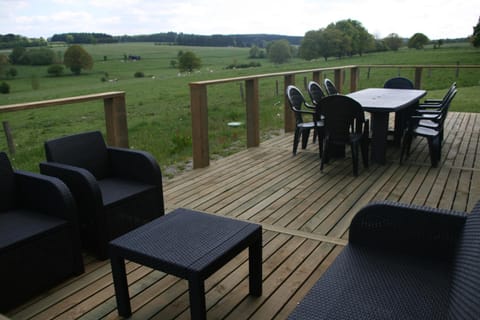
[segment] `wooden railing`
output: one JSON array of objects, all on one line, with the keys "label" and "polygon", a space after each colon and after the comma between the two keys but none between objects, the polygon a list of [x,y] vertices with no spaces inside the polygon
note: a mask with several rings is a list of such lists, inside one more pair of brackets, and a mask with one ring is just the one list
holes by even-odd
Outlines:
[{"label": "wooden railing", "polygon": [[122,92],[109,92],[87,95],[57,99],[7,105],[0,106],[0,113],[5,112],[9,112],[47,107],[92,101],[95,100],[103,100],[105,116],[107,141],[108,145],[122,147],[129,147],[128,136],[127,119],[125,97],[125,92],[121,91]]},{"label": "wooden railing", "polygon": [[[193,167],[198,168],[207,167],[209,163],[208,118],[207,86],[241,81],[245,81],[246,100],[246,116],[247,148],[259,146],[260,140],[259,115],[259,81],[265,78],[280,77],[284,78],[284,92],[288,85],[295,84],[295,76],[301,74],[311,73],[314,81],[321,82],[322,76],[322,72],[334,72],[334,83],[341,93],[344,82],[344,76],[346,72],[350,72],[349,92],[357,91],[359,80],[359,72],[360,68],[396,68],[401,69],[406,68],[415,70],[414,83],[416,88],[422,88],[422,76],[423,70],[431,68],[449,68],[459,70],[462,68],[480,68],[480,65],[460,65],[353,65],[346,66],[314,69],[256,75],[214,80],[194,82],[190,83],[191,112],[192,116],[192,135]],[[292,132],[295,128],[295,121],[293,113],[289,109],[288,102],[284,95],[284,126],[285,132]]]}]

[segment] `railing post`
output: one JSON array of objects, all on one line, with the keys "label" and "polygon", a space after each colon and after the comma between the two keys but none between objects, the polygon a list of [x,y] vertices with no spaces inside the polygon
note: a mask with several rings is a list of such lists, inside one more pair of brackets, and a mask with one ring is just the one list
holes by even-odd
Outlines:
[{"label": "railing post", "polygon": [[312,75],[312,80],[320,84],[321,84],[321,78],[322,72],[320,71],[314,71]]},{"label": "railing post", "polygon": [[260,142],[259,117],[259,100],[258,79],[257,78],[253,79],[245,80],[246,95],[246,114],[247,124],[246,122],[247,130],[247,148],[259,146]]},{"label": "railing post", "polygon": [[343,84],[342,73],[342,69],[335,69],[334,72],[334,79],[335,85],[338,91],[338,92],[342,93],[343,90],[342,89]]},{"label": "railing post", "polygon": [[286,95],[286,90],[289,85],[294,85],[295,83],[295,77],[294,73],[289,75],[285,75],[284,78],[284,88],[283,92],[284,98],[284,128],[285,132],[292,132],[295,130],[295,126],[296,126],[294,114],[290,108],[287,96]]},{"label": "railing post", "polygon": [[359,76],[359,71],[360,71],[359,67],[352,67],[350,71],[350,92],[354,92],[358,90]]},{"label": "railing post", "polygon": [[104,107],[106,127],[107,143],[112,146],[129,148],[128,134],[127,119],[125,97],[125,93],[121,93],[114,97],[104,99]]},{"label": "railing post", "polygon": [[421,67],[415,67],[415,84],[414,84],[416,89],[421,89],[422,78],[422,74],[423,68]]},{"label": "railing post", "polygon": [[190,84],[191,109],[192,125],[192,140],[193,162],[193,169],[207,167],[209,164],[209,152],[208,129],[208,120],[207,97],[207,87],[203,84]]}]

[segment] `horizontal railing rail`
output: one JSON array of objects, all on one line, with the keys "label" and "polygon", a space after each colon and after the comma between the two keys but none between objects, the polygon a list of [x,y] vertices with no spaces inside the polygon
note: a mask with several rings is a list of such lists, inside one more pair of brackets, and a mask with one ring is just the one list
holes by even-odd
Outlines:
[{"label": "horizontal railing rail", "polygon": [[129,147],[128,137],[127,118],[125,98],[125,92],[120,91],[118,92],[107,92],[71,97],[40,101],[5,105],[0,106],[0,113],[49,107],[99,100],[103,100],[105,116],[106,127],[107,143],[112,146],[123,147]]},{"label": "horizontal railing rail", "polygon": [[[416,88],[422,88],[422,74],[425,69],[440,68],[445,68],[456,69],[458,75],[458,70],[466,68],[480,68],[480,65],[465,65],[456,64],[452,65],[350,65],[344,66],[291,71],[211,80],[192,82],[189,84],[190,88],[191,109],[192,121],[192,141],[193,167],[198,168],[207,167],[210,160],[208,134],[208,110],[207,87],[209,86],[235,82],[245,82],[245,92],[247,148],[259,146],[260,142],[259,113],[259,81],[266,78],[283,77],[284,81],[283,93],[288,85],[295,84],[295,75],[311,73],[314,81],[320,82],[322,73],[325,72],[334,72],[334,82],[338,90],[342,92],[344,81],[345,73],[350,70],[350,79],[349,88],[350,92],[357,91],[359,83],[359,74],[360,68],[383,68],[414,69],[414,84]],[[284,126],[285,132],[290,132],[294,130],[295,126],[295,121],[293,113],[289,110],[288,103],[284,94]]]}]

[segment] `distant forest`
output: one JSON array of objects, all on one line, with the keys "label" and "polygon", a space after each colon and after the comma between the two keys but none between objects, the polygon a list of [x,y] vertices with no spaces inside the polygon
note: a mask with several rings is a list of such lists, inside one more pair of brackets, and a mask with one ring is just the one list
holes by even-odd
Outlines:
[{"label": "distant forest", "polygon": [[[43,38],[29,38],[19,35],[10,34],[0,35],[0,49],[7,49],[17,47],[36,47],[47,46],[49,42],[64,42],[70,44],[97,44],[108,43],[131,42],[152,42],[158,44],[174,45],[197,46],[226,47],[249,47],[256,46],[260,48],[266,48],[268,43],[277,40],[287,40],[291,45],[300,46],[302,42],[303,36],[294,36],[267,34],[250,34],[228,35],[199,35],[171,32],[146,35],[132,35],[114,36],[102,33],[68,33],[56,34],[47,40]],[[466,37],[461,39],[446,39],[443,43],[460,42],[467,41]]]},{"label": "distant forest", "polygon": [[[266,47],[267,43],[275,40],[286,39],[293,45],[300,45],[303,37],[299,36],[291,36],[264,34],[224,35],[200,35],[169,32],[165,33],[159,33],[147,35],[132,35],[114,36],[102,33],[70,33],[56,34],[47,40],[49,42],[63,42],[73,44],[97,44],[108,43],[131,42],[151,42],[159,44],[192,46],[233,47],[250,47],[254,45],[261,48]],[[20,46],[23,47],[30,47],[45,46],[48,44],[46,39],[33,39],[24,37],[19,35],[10,34],[0,35],[0,49],[12,48]]]},{"label": "distant forest", "polygon": [[56,34],[49,41],[59,41],[76,43],[80,44],[93,43],[139,42],[152,42],[162,44],[196,46],[201,46],[224,47],[230,46],[237,47],[250,47],[253,45],[260,47],[265,47],[267,42],[282,39],[288,40],[290,44],[299,46],[303,37],[299,36],[291,36],[264,34],[236,35],[200,35],[168,32],[166,33],[159,33],[147,35],[135,35],[113,36],[105,34],[93,33],[78,33]]}]

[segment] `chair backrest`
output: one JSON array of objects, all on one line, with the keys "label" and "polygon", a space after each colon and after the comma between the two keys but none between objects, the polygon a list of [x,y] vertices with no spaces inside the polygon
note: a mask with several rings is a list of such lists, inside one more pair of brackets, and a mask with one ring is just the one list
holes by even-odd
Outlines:
[{"label": "chair backrest", "polygon": [[5,152],[0,152],[0,212],[13,208],[15,201],[15,178],[14,171],[12,167],[8,157]]},{"label": "chair backrest", "polygon": [[324,81],[324,85],[328,95],[334,95],[339,94],[339,92],[334,84],[330,79],[326,78]]},{"label": "chair backrest", "polygon": [[388,80],[384,83],[384,88],[405,89],[414,89],[414,85],[412,81],[406,78],[402,77],[395,77]]},{"label": "chair backrest", "polygon": [[300,111],[302,107],[303,104],[305,104],[305,99],[303,95],[299,89],[293,85],[289,85],[286,90],[286,93],[290,108],[295,114],[297,124],[299,123],[303,123],[303,119],[302,115]]},{"label": "chair backrest", "polygon": [[453,99],[456,95],[457,91],[455,88],[441,104],[441,120],[439,120],[443,123],[445,120],[447,116],[449,109],[450,106]]},{"label": "chair backrest", "polygon": [[314,105],[318,105],[318,102],[326,96],[321,88],[320,84],[319,84],[315,81],[310,81],[307,88],[309,95]]},{"label": "chair backrest", "polygon": [[362,106],[355,100],[349,97],[342,95],[334,95],[323,98],[319,103],[319,108],[321,108],[325,117],[324,123],[326,134],[331,142],[348,143],[352,130],[357,133],[362,133],[365,120]]},{"label": "chair backrest", "polygon": [[467,217],[460,240],[455,260],[455,264],[453,270],[453,278],[451,290],[449,309],[449,319],[478,319],[480,312],[480,218],[480,201]]},{"label": "chair backrest", "polygon": [[457,88],[456,86],[456,82],[454,82],[449,88],[445,95],[444,96],[442,100],[442,102],[445,102],[452,94]]},{"label": "chair backrest", "polygon": [[108,153],[106,145],[102,135],[99,131],[92,131],[63,137],[51,140],[45,142],[45,149],[47,161],[54,162],[80,167],[89,171],[98,179],[102,179],[108,176],[110,172],[109,165]]}]

